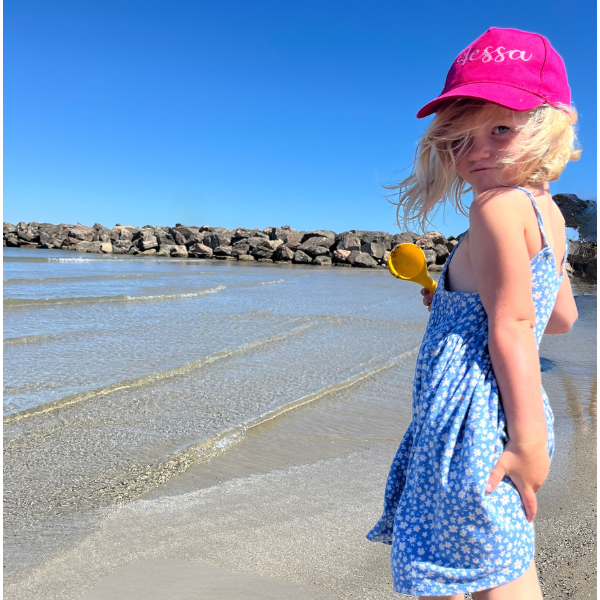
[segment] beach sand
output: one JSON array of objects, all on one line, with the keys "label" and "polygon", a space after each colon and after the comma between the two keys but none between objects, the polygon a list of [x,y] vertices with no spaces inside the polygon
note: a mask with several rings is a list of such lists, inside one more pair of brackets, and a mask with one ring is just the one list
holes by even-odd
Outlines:
[{"label": "beach sand", "polygon": [[[262,469],[256,464],[255,473],[220,481],[212,485],[202,481],[201,466],[146,498],[110,510],[95,533],[6,593],[5,598],[18,599],[145,600],[230,599],[274,598],[380,600],[407,597],[393,592],[389,564],[389,546],[365,540],[365,534],[381,514],[384,482],[398,442],[376,442],[350,454],[273,470]],[[536,560],[545,597],[555,599],[596,598],[596,415],[583,415],[578,420],[564,415],[555,421],[556,451],[550,476],[538,494],[539,510],[536,520],[537,554]],[[301,414],[288,416],[260,435],[275,436],[281,427],[289,427]],[[227,460],[234,463],[234,453],[224,453],[219,471],[228,472]]]}]

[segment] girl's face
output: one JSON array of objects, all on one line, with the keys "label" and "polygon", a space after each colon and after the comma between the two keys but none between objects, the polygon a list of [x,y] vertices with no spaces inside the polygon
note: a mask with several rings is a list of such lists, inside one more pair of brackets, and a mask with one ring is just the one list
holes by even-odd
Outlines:
[{"label": "girl's face", "polygon": [[529,117],[527,111],[519,112],[505,109],[499,117],[489,126],[472,132],[466,147],[456,158],[456,170],[459,176],[472,186],[473,190],[477,194],[496,187],[517,185],[518,181],[518,166],[501,164],[501,159],[511,155],[513,151],[517,149],[524,139],[525,133],[521,128],[527,121]]}]

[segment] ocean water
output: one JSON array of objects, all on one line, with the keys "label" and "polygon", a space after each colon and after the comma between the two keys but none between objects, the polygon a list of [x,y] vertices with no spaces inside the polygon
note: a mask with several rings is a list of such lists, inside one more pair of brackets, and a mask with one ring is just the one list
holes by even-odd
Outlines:
[{"label": "ocean water", "polygon": [[[14,580],[45,563],[80,536],[88,535],[103,507],[158,493],[168,483],[184,490],[207,486],[228,478],[340,454],[383,440],[398,440],[411,419],[411,392],[414,363],[429,313],[422,304],[418,285],[393,279],[387,271],[105,255],[4,248],[4,401],[5,577]],[[544,382],[555,414],[580,418],[596,414],[596,287],[577,283],[576,290],[580,319],[566,336],[545,336],[540,349]],[[297,415],[291,427],[272,430],[272,424],[290,414]]]}]

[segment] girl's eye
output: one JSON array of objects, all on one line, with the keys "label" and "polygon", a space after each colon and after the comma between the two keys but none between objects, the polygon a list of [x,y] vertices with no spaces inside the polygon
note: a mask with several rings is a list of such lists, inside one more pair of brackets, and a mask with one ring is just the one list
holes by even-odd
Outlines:
[{"label": "girl's eye", "polygon": [[510,128],[506,126],[500,125],[502,126],[498,126],[493,129],[493,133],[498,134],[507,133],[505,132],[510,131]]}]

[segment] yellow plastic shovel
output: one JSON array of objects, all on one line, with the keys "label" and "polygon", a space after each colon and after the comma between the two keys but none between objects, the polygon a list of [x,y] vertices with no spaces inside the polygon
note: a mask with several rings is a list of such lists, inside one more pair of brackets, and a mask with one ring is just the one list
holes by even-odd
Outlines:
[{"label": "yellow plastic shovel", "polygon": [[414,244],[410,243],[404,243],[395,247],[390,254],[387,264],[390,272],[394,277],[405,280],[412,281],[421,285],[433,293],[436,290],[437,284],[428,274],[426,259],[423,250]]}]

